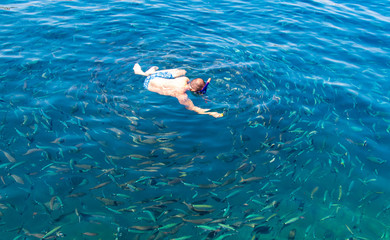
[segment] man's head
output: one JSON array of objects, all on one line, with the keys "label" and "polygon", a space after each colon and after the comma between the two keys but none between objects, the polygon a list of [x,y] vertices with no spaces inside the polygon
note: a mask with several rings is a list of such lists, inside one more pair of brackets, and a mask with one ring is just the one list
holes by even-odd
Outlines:
[{"label": "man's head", "polygon": [[197,92],[202,90],[205,85],[205,84],[204,80],[200,78],[195,78],[197,79],[193,79],[189,84],[190,86],[190,90],[194,92]]}]

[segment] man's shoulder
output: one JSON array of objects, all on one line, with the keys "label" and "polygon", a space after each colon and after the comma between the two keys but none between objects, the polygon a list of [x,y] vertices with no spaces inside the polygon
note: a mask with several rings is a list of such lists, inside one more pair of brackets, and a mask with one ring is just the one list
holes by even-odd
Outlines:
[{"label": "man's shoulder", "polygon": [[175,78],[175,80],[185,81],[189,81],[189,78],[185,76],[183,76],[181,77]]}]

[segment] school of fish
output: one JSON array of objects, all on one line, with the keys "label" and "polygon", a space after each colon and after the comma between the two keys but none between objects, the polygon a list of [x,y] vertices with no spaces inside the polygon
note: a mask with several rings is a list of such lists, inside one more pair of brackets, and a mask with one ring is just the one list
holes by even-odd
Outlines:
[{"label": "school of fish", "polygon": [[[301,83],[284,82],[249,66],[228,71],[214,80],[214,86],[229,92],[222,102],[227,117],[218,120],[219,130],[231,137],[224,144],[229,147],[222,152],[210,154],[211,149],[197,143],[185,149],[176,146],[185,138],[179,129],[141,110],[146,107],[140,102],[133,102],[127,95],[129,90],[142,91],[140,86],[123,83],[125,90],[111,89],[114,84],[99,75],[100,67],[91,70],[91,79],[54,92],[35,91],[35,86],[30,86],[28,80],[18,87],[21,93],[35,98],[31,102],[20,100],[18,96],[8,95],[0,99],[1,116],[0,137],[0,228],[7,239],[171,239],[179,240],[194,239],[390,239],[390,201],[388,187],[382,183],[386,177],[387,159],[377,152],[381,139],[388,139],[390,118],[387,112],[361,100],[330,80]],[[40,75],[43,85],[53,85],[56,79],[54,71],[47,70]],[[335,107],[340,95],[347,95],[349,99],[344,107]],[[248,79],[254,79],[260,86],[255,89],[249,89]],[[58,102],[48,101],[49,96],[61,96]],[[311,98],[300,97],[302,92],[311,93]],[[357,138],[357,133],[366,132],[365,138]],[[251,71],[252,76],[244,75]]]}]

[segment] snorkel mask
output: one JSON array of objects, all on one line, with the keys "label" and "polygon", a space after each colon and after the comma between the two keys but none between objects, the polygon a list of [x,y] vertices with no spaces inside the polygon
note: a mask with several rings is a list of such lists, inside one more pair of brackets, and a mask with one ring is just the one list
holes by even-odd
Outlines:
[{"label": "snorkel mask", "polygon": [[196,91],[197,94],[202,94],[202,95],[206,93],[207,89],[208,86],[211,80],[211,78],[209,78],[206,83],[204,87],[199,91]]}]

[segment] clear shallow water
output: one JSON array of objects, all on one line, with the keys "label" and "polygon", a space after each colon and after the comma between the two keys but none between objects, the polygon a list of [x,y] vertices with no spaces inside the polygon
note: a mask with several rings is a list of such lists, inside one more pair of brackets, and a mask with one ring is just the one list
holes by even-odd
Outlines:
[{"label": "clear shallow water", "polygon": [[[5,239],[36,239],[48,233],[62,232],[67,239],[178,239],[185,237],[192,239],[286,239],[295,228],[296,239],[390,239],[389,230],[388,146],[390,141],[389,86],[389,8],[386,3],[311,1],[302,2],[242,1],[231,2],[172,1],[168,3],[155,1],[111,1],[107,2],[49,1],[45,2],[7,1],[1,4],[0,97],[0,161],[1,231]],[[189,77],[214,78],[206,97],[190,96],[196,105],[225,113],[226,117],[215,119],[186,111],[176,100],[146,91],[142,88],[143,77],[133,75],[132,68],[137,61],[145,68],[155,65],[161,69],[178,67],[186,69]]]}]

